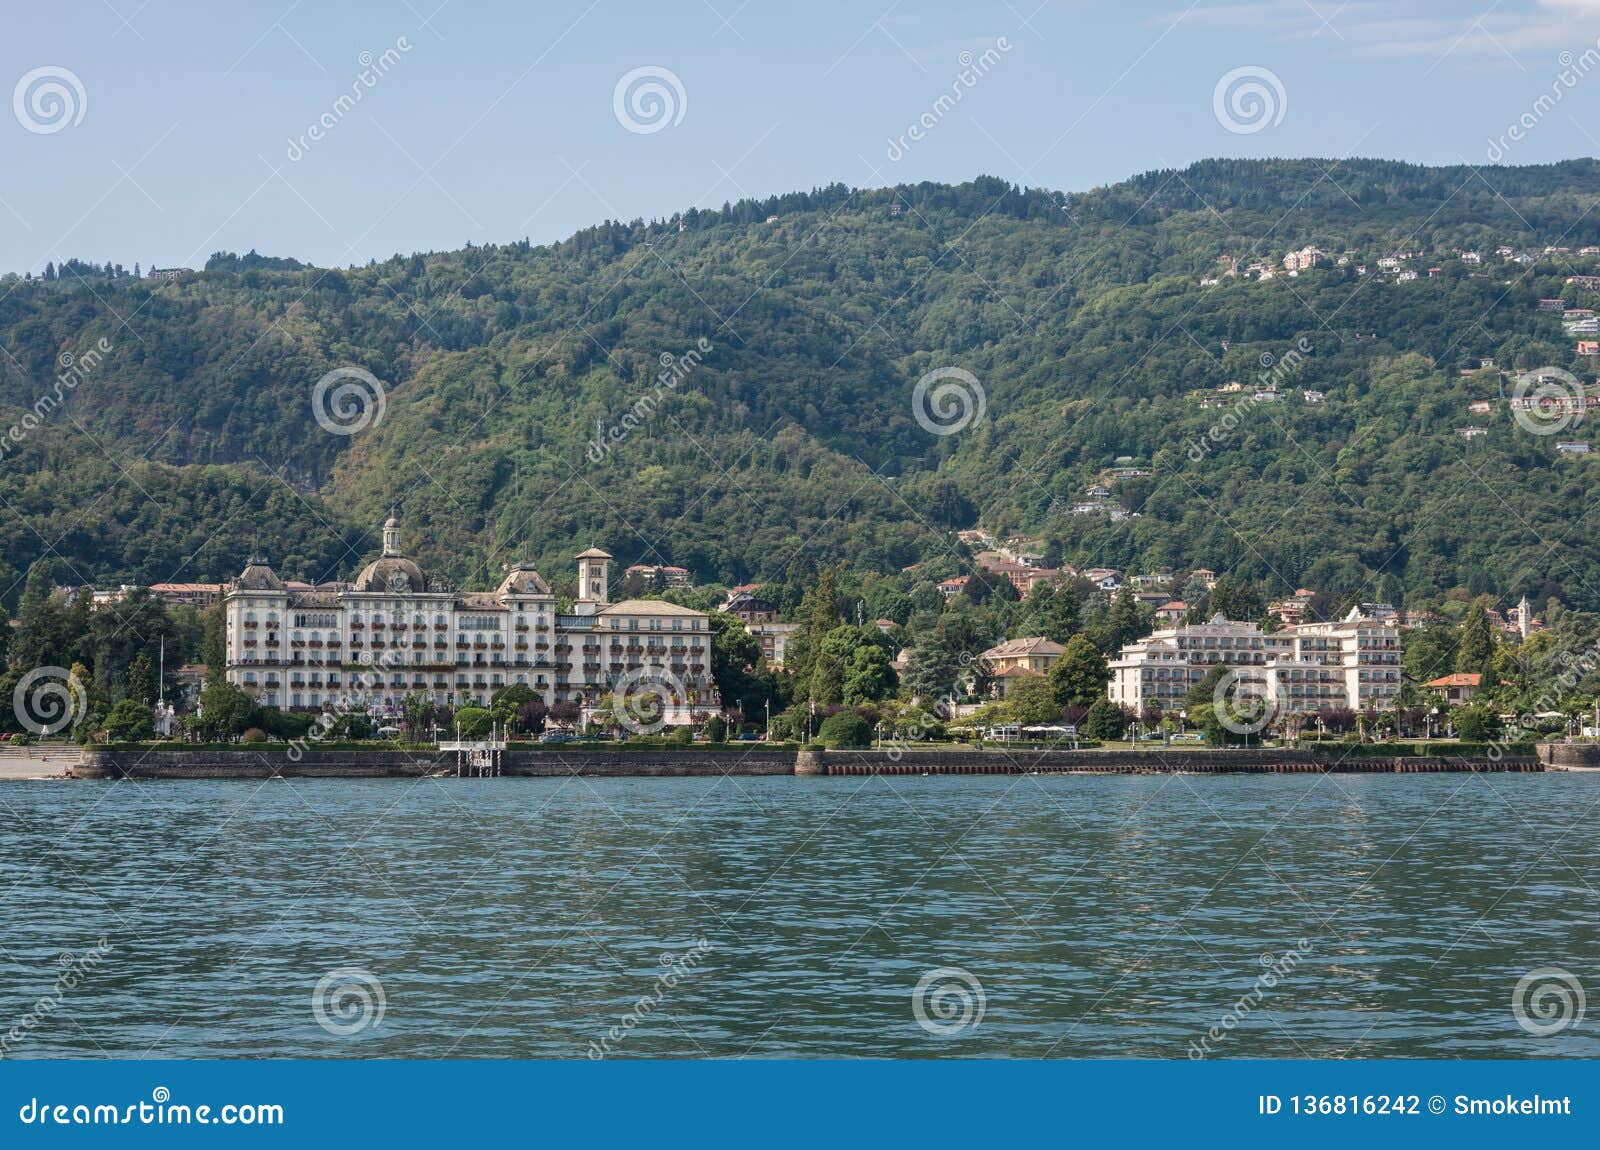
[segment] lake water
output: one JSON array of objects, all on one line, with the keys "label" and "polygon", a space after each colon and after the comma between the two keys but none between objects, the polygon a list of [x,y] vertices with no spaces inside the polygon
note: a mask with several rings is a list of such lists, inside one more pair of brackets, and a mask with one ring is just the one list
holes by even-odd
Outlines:
[{"label": "lake water", "polygon": [[[1541,1035],[1519,1022],[1512,998],[1524,975],[1555,967],[1600,993],[1600,857],[1596,837],[1600,774],[1406,776],[797,778],[8,783],[0,792],[0,1029],[10,1057],[1044,1057],[1600,1057],[1600,1018]],[[1578,989],[1548,972],[1524,995],[1529,1026],[1548,1030],[1540,1010],[1571,1011]]]}]

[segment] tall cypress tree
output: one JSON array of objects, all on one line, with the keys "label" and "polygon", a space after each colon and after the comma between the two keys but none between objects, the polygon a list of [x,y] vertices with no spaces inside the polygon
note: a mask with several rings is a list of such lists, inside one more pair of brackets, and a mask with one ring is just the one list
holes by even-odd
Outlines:
[{"label": "tall cypress tree", "polygon": [[1481,686],[1486,688],[1491,686],[1492,662],[1495,646],[1493,627],[1482,598],[1474,601],[1463,624],[1461,637],[1457,652],[1456,671],[1466,673],[1479,673],[1485,676]]}]

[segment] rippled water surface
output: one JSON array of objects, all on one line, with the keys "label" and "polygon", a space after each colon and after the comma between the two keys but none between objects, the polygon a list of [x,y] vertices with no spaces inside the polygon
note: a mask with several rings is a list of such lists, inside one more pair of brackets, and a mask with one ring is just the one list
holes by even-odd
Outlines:
[{"label": "rippled water surface", "polygon": [[[1600,846],[1595,839],[1600,775],[582,780],[334,780],[0,784],[0,1032],[24,1020],[8,1056],[583,1057],[604,1041],[611,1056],[1187,1057],[1214,1027],[1212,1056],[1600,1057],[1599,1019],[1539,1037],[1518,1024],[1513,989],[1530,970],[1558,967],[1600,993]],[[318,1024],[312,996],[330,972],[371,972],[374,1010],[354,1033],[334,1033]],[[360,996],[324,992],[332,1031],[363,1022]],[[101,937],[111,951],[90,970],[83,963]],[[918,1021],[917,983],[934,970]]]}]

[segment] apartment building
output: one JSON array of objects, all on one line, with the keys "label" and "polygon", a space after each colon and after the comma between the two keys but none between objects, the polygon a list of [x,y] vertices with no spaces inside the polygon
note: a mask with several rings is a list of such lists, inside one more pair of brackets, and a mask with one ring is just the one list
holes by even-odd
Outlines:
[{"label": "apartment building", "polygon": [[1280,709],[1305,713],[1325,708],[1390,709],[1399,690],[1401,679],[1399,627],[1393,619],[1374,619],[1354,610],[1341,621],[1301,623],[1270,634],[1255,624],[1213,616],[1209,621],[1164,629],[1125,647],[1110,664],[1109,696],[1114,702],[1139,711],[1152,706],[1168,712],[1182,709],[1185,694],[1218,664],[1242,672],[1278,700]]}]

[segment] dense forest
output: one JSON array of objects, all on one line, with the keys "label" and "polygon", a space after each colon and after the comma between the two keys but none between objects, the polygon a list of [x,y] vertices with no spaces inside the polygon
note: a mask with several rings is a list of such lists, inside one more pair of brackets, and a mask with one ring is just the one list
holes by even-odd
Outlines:
[{"label": "dense forest", "polygon": [[[0,279],[0,604],[14,610],[29,566],[44,558],[60,583],[226,579],[260,551],[288,578],[348,578],[379,546],[374,526],[398,506],[418,560],[459,586],[493,586],[505,561],[526,554],[569,591],[574,550],[599,543],[622,561],[682,564],[702,582],[811,583],[824,568],[893,574],[919,562],[925,578],[972,568],[953,531],[974,526],[1042,537],[1052,560],[1136,570],[1206,566],[1277,594],[1305,585],[1339,597],[1439,602],[1452,592],[1593,608],[1600,583],[1600,522],[1590,493],[1600,458],[1558,452],[1555,441],[1593,441],[1583,420],[1550,437],[1528,433],[1509,414],[1510,373],[1557,366],[1592,384],[1595,368],[1540,299],[1592,307],[1600,296],[1567,280],[1599,271],[1598,162],[1522,168],[1423,168],[1389,161],[1210,161],[1070,196],[990,179],[867,190],[837,186],[650,221],[608,222],[546,247],[516,242],[323,270],[286,258],[221,253],[195,272],[161,279],[75,258],[38,277]],[[918,379],[940,367],[969,371],[983,389],[983,414],[954,435],[930,434],[912,403]],[[371,373],[383,394],[353,421],[312,408],[319,382],[338,368]],[[1292,278],[1218,277],[1219,260],[1272,263],[1307,244],[1330,258]],[[1149,472],[1110,485],[1116,515],[1071,510],[1121,456]],[[1218,407],[1201,401],[1232,380],[1249,392],[1267,375],[1285,400]],[[1413,252],[1414,282],[1372,274],[1379,257]]]}]

